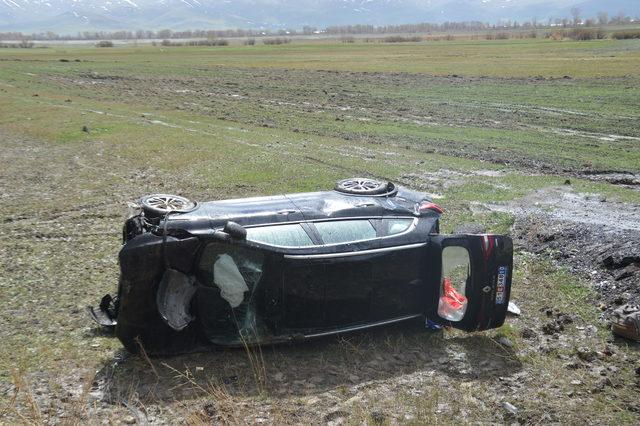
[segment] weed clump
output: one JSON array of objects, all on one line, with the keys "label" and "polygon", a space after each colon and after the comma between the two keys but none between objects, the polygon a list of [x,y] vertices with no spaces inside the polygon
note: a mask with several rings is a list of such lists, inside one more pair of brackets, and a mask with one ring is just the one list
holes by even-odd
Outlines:
[{"label": "weed clump", "polygon": [[96,43],[95,46],[101,48],[107,48],[114,47],[114,43],[112,41],[108,40],[103,40]]},{"label": "weed clump", "polygon": [[620,40],[621,39],[640,39],[640,29],[636,30],[632,30],[618,31],[614,32],[611,34],[611,38]]},{"label": "weed clump", "polygon": [[401,36],[388,36],[390,37],[384,37],[383,42],[388,43],[410,42],[419,42],[423,40],[423,38],[419,36],[413,36],[409,37]]},{"label": "weed clump", "polygon": [[276,45],[287,44],[291,43],[291,39],[289,38],[282,38],[278,37],[276,38],[268,38],[263,40],[263,44],[268,45]]},{"label": "weed clump", "polygon": [[19,43],[0,43],[0,47],[7,48],[33,48],[35,44],[31,41],[26,39],[22,39]]},{"label": "weed clump", "polygon": [[546,38],[554,40],[570,39],[577,41],[583,41],[604,39],[606,36],[606,34],[602,28],[574,28],[574,29],[562,31],[555,31],[551,33],[546,33]]},{"label": "weed clump", "polygon": [[580,41],[589,40],[600,39],[604,39],[606,34],[601,28],[576,28],[568,31],[568,37],[574,40]]},{"label": "weed clump", "polygon": [[167,47],[196,46],[209,46],[207,47],[216,46],[225,46],[229,45],[229,41],[225,39],[216,39],[198,40],[194,40],[183,42],[178,42],[166,39],[161,42],[161,45]]},{"label": "weed clump", "polygon": [[510,38],[510,37],[509,33],[505,32],[499,32],[497,33],[487,33],[484,37],[488,40],[506,40]]}]

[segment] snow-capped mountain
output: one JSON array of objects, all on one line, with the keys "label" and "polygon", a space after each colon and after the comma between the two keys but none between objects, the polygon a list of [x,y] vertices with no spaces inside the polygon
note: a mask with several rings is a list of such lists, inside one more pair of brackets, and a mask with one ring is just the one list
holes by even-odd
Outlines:
[{"label": "snow-capped mountain", "polygon": [[640,16],[640,0],[517,0],[156,0],[0,0],[0,31],[52,31],[62,33],[74,33],[78,31],[91,30],[147,29],[152,30],[167,28],[177,30],[189,29],[258,28],[300,28],[305,25],[323,27],[332,25],[365,24],[383,25],[422,22],[467,21],[471,20],[493,22],[504,20],[528,20],[534,18],[543,21],[550,17],[569,17],[571,7],[578,7],[585,16],[593,16],[601,10],[613,15],[623,12],[632,16]]}]

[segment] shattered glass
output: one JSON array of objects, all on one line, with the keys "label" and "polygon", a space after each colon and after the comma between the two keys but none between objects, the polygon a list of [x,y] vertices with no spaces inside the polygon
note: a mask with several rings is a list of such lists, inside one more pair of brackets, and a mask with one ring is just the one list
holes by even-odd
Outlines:
[{"label": "shattered glass", "polygon": [[195,282],[195,277],[187,275],[173,269],[167,269],[161,279],[156,297],[158,311],[167,324],[175,330],[182,330],[193,320],[193,316],[189,312],[190,303],[192,298],[196,291]]},{"label": "shattered glass", "polygon": [[264,255],[258,251],[240,247],[215,243],[210,243],[204,250],[198,265],[198,281],[197,298],[199,317],[205,335],[211,343],[222,344],[249,344],[264,338],[267,330],[256,311],[256,302],[254,296],[263,273]]}]

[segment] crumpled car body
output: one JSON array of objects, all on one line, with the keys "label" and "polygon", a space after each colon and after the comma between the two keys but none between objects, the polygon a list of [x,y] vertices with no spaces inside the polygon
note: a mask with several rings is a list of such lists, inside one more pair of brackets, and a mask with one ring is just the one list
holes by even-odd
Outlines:
[{"label": "crumpled car body", "polygon": [[152,218],[143,212],[128,219],[124,227],[124,244],[119,254],[120,276],[117,295],[102,301],[100,309],[92,309],[94,318],[104,325],[114,327],[116,335],[128,350],[136,353],[142,346],[148,354],[171,354],[219,346],[238,346],[297,341],[420,318],[430,323],[472,331],[500,327],[504,322],[510,295],[512,268],[512,243],[509,237],[497,235],[439,235],[439,222],[442,212],[427,195],[395,186],[392,192],[379,196],[354,195],[331,191],[197,203],[191,211]]}]

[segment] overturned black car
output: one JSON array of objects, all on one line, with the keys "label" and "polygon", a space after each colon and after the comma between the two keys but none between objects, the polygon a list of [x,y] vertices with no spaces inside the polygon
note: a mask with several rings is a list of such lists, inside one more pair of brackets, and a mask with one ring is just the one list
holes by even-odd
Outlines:
[{"label": "overturned black car", "polygon": [[88,309],[98,324],[115,328],[115,333],[128,350],[135,352],[142,346],[150,354],[166,354],[198,350],[212,346],[239,346],[300,340],[420,318],[436,324],[472,331],[500,327],[504,321],[510,294],[512,267],[512,243],[509,237],[494,235],[439,235],[439,219],[443,211],[425,195],[390,183],[357,178],[340,181],[332,191],[196,203],[182,197],[159,194],[141,198],[139,209],[124,225],[124,244],[119,255],[121,274],[116,297],[104,296],[99,308]]}]

